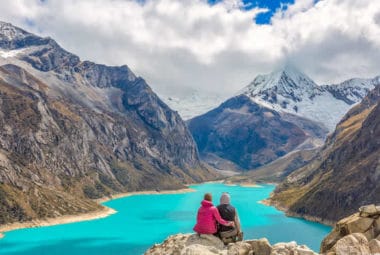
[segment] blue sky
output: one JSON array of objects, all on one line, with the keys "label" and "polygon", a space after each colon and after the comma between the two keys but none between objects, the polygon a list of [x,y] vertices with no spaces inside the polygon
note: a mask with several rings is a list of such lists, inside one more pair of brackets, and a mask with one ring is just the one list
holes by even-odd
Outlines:
[{"label": "blue sky", "polygon": [[[281,8],[282,10],[286,10],[287,4],[294,4],[294,0],[243,0],[244,6],[244,8],[248,10],[257,7],[261,8],[265,8],[269,10],[268,12],[262,13],[257,16],[255,20],[257,24],[269,24],[271,18],[276,11],[277,9]],[[209,4],[214,4],[221,1],[222,0],[208,0]]]}]

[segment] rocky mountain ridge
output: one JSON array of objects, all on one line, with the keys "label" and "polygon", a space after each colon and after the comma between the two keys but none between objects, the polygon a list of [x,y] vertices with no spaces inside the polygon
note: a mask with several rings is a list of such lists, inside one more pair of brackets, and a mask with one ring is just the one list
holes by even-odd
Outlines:
[{"label": "rocky mountain ridge", "polygon": [[0,224],[15,221],[22,221],[44,217],[55,217],[60,215],[81,213],[100,209],[98,205],[90,200],[115,193],[148,189],[174,189],[182,187],[186,183],[202,181],[216,176],[215,172],[210,171],[200,163],[196,146],[185,124],[177,113],[173,111],[157,97],[143,78],[136,76],[127,66],[111,67],[81,60],[76,56],[64,50],[52,38],[42,38],[6,23],[0,23],[0,129]]}]

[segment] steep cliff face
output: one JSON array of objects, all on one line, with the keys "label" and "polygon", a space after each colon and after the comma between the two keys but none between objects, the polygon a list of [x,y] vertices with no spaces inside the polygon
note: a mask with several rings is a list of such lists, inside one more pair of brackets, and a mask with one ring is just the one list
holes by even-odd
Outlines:
[{"label": "steep cliff face", "polygon": [[291,122],[284,120],[283,116],[277,112],[259,105],[253,102],[246,95],[241,95],[228,100],[217,108],[201,116],[192,119],[188,124],[191,131],[201,153],[212,153],[222,158],[229,160],[233,162],[243,169],[251,169],[259,167],[272,161],[288,153],[307,140],[308,134],[299,127]]},{"label": "steep cliff face", "polygon": [[161,101],[142,78],[136,77],[127,66],[111,67],[81,60],[76,56],[64,50],[53,39],[37,37],[7,23],[0,23],[0,207],[0,211],[9,213],[5,218],[0,216],[0,223],[93,210],[99,207],[87,198],[97,198],[113,193],[146,189],[170,189],[182,187],[184,183],[201,181],[216,176],[200,164],[195,144],[185,124],[177,114]]},{"label": "steep cliff face", "polygon": [[337,126],[335,131],[329,138],[317,157],[308,164],[291,174],[276,190],[271,200],[275,204],[288,209],[288,213],[333,222],[352,213],[361,205],[371,203],[380,203],[380,116],[380,86],[377,86],[360,104],[351,109]]}]

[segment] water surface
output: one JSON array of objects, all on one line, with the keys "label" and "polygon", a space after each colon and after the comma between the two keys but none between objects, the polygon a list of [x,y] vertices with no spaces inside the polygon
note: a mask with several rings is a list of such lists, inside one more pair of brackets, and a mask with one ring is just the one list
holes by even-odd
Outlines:
[{"label": "water surface", "polygon": [[162,242],[169,235],[179,233],[190,233],[195,223],[196,213],[205,192],[211,192],[214,197],[214,202],[218,202],[221,193],[227,191],[232,196],[232,203],[237,209],[240,216],[245,239],[251,239],[265,237],[272,243],[296,240],[300,244],[305,244],[318,252],[321,240],[331,229],[330,227],[296,218],[286,217],[283,212],[261,204],[257,201],[267,198],[274,187],[273,185],[264,185],[258,188],[252,187],[230,186],[222,184],[202,184],[191,186],[196,192],[180,194],[144,195],[137,195],[109,201],[103,204],[119,212],[106,218],[90,221],[46,227],[25,229],[7,232],[5,238],[0,239],[0,255],[82,255],[86,254],[97,255],[130,255],[141,254],[153,244]]}]

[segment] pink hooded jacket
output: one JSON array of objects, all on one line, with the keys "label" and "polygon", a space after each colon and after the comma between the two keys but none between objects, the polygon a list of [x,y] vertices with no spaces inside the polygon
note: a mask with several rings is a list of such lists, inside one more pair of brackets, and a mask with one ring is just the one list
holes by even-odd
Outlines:
[{"label": "pink hooded jacket", "polygon": [[217,208],[212,204],[212,202],[205,200],[201,201],[201,206],[198,211],[197,218],[197,222],[193,229],[196,232],[200,234],[213,234],[217,232],[216,220],[217,221],[223,225],[227,225],[230,223],[229,222],[222,219],[219,213]]}]

